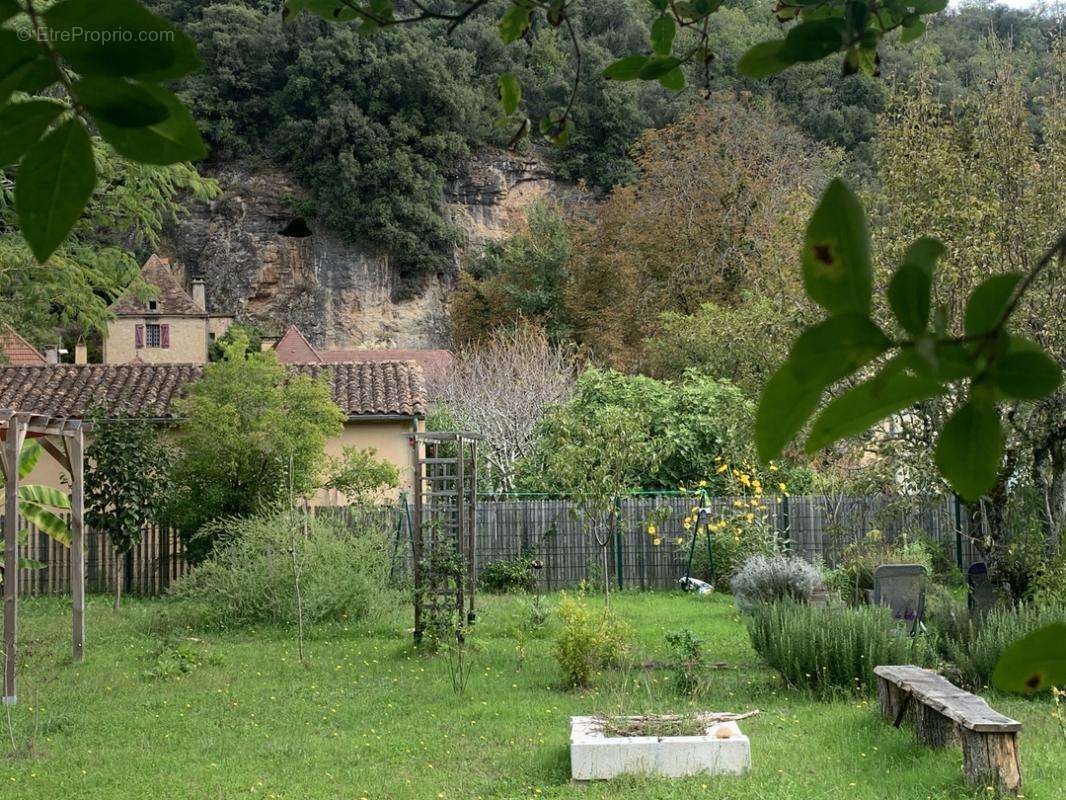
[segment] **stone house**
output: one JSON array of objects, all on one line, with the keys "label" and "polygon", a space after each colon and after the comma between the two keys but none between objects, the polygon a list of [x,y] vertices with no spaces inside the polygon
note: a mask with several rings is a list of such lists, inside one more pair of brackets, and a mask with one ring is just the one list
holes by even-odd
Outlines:
[{"label": "stone house", "polygon": [[210,343],[226,331],[234,319],[228,315],[209,314],[206,309],[206,290],[202,280],[191,281],[192,294],[186,292],[171,270],[169,261],[153,254],[142,267],[141,278],[148,288],[147,294],[132,288],[112,304],[110,309],[114,317],[108,324],[103,346],[103,360],[105,364],[127,364],[137,361],[147,364],[203,364],[207,362]]},{"label": "stone house", "polygon": [[[175,415],[172,402],[185,394],[186,386],[202,377],[204,367],[200,364],[42,364],[0,367],[0,408],[78,419],[85,417],[94,407],[100,407],[115,418],[123,414],[145,415],[165,427],[180,427],[180,420]],[[414,448],[411,435],[424,429],[426,398],[421,368],[413,361],[372,362],[292,365],[294,372],[329,381],[333,401],[341,408],[345,418],[342,432],[327,443],[327,455],[340,457],[345,447],[375,448],[378,458],[388,460],[400,469],[401,489],[408,489],[413,475]],[[68,479],[52,458],[42,458],[26,482],[64,488]],[[340,504],[344,499],[321,492],[312,502],[317,505]]]}]

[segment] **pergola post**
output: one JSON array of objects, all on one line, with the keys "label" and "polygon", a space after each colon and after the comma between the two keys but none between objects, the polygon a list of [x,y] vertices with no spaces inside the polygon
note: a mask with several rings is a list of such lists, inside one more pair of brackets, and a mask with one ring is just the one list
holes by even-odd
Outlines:
[{"label": "pergola post", "polygon": [[4,575],[4,644],[5,660],[3,705],[13,705],[16,701],[16,652],[17,630],[18,566],[19,463],[25,429],[21,421],[15,416],[8,420],[2,448],[3,453],[2,464],[5,482],[4,550],[5,554]]},{"label": "pergola post", "polygon": [[73,661],[77,663],[84,661],[85,617],[85,553],[84,530],[84,431],[80,427],[64,437],[71,485],[71,518],[72,538],[70,558],[70,574],[72,598],[72,626]]}]

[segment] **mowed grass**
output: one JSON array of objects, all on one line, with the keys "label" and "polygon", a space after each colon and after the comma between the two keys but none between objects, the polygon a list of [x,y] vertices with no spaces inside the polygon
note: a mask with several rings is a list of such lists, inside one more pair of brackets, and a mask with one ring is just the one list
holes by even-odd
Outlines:
[{"label": "mowed grass", "polygon": [[[915,746],[912,733],[883,723],[873,698],[843,698],[827,703],[781,686],[774,674],[760,666],[728,596],[705,599],[680,594],[622,593],[612,602],[638,630],[640,666],[602,676],[595,691],[564,690],[552,654],[551,631],[526,640],[521,661],[512,630],[525,619],[522,600],[483,596],[466,693],[455,696],[447,658],[422,656],[410,647],[410,610],[400,595],[384,596],[370,621],[309,629],[301,665],[292,631],[275,629],[213,632],[172,631],[205,662],[181,677],[153,677],[165,619],[173,616],[173,606],[159,601],[128,601],[120,615],[112,614],[106,598],[90,599],[86,663],[70,664],[68,604],[54,599],[21,603],[22,661],[18,704],[2,722],[0,798],[154,798],[370,798],[464,798],[763,798],[767,800],[951,798],[989,796],[964,787],[959,748],[937,752]],[[630,779],[584,785],[569,782],[568,719],[571,715],[608,711],[761,710],[762,714],[740,724],[752,741],[753,770],[744,778]],[[1025,723],[1021,745],[1026,798],[1062,798],[1066,776],[1066,748],[1049,703],[993,695],[993,706]],[[676,696],[666,673],[648,665],[665,658],[664,633],[685,626],[705,638],[710,659],[728,664],[711,672],[707,694],[694,705]]]}]

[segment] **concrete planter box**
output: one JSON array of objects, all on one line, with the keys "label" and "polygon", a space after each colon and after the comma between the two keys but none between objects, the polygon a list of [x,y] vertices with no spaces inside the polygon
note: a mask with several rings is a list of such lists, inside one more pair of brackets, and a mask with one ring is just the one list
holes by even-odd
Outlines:
[{"label": "concrete planter box", "polygon": [[[703,736],[655,736],[609,737],[604,734],[596,717],[571,717],[571,731],[570,746],[572,779],[582,781],[611,778],[624,774],[644,774],[679,777],[705,773],[716,775],[742,775],[750,768],[750,744],[735,722],[711,723]],[[729,738],[719,738],[721,729],[729,730]]]}]

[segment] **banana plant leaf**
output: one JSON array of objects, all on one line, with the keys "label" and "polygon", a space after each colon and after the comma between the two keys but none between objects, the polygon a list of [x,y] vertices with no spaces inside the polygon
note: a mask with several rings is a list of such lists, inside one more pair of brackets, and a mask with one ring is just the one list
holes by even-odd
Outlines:
[{"label": "banana plant leaf", "polygon": [[39,529],[55,540],[69,547],[73,537],[72,530],[66,521],[50,510],[34,503],[24,501],[20,508],[21,513],[25,520],[33,524]]},{"label": "banana plant leaf", "polygon": [[40,485],[19,486],[19,495],[22,503],[52,508],[67,510],[71,508],[70,496],[65,493],[52,487]]},{"label": "banana plant leaf", "polygon": [[[20,479],[28,476],[32,471],[40,459],[44,451],[42,446],[36,440],[28,440],[25,443],[20,454],[19,463],[19,475]],[[4,476],[0,473],[0,487],[4,486],[6,482]]]}]

